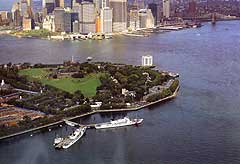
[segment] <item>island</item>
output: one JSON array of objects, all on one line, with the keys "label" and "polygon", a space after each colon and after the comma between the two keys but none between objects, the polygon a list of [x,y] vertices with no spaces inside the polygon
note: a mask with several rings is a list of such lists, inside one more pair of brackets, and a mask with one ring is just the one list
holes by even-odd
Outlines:
[{"label": "island", "polygon": [[68,61],[61,64],[32,64],[28,63],[14,64],[10,63],[0,65],[0,79],[2,79],[0,87],[0,140],[17,135],[59,124],[65,119],[71,120],[72,119],[100,112],[113,112],[136,111],[154,104],[175,98],[179,89],[179,75],[168,71],[162,71],[149,67],[137,66],[103,62],[87,62],[83,63]]}]

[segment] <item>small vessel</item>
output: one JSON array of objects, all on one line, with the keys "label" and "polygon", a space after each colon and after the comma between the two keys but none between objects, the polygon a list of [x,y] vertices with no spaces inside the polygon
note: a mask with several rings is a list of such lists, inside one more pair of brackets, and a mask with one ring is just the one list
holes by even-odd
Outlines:
[{"label": "small vessel", "polygon": [[86,127],[81,127],[77,129],[69,136],[62,142],[64,142],[62,146],[63,149],[67,149],[68,148],[78,141],[84,134],[86,130]]},{"label": "small vessel", "polygon": [[112,128],[125,126],[136,125],[141,124],[143,120],[144,119],[130,119],[127,117],[122,118],[124,119],[112,120],[109,122],[98,124],[95,125],[95,128],[98,129]]},{"label": "small vessel", "polygon": [[62,142],[63,140],[64,139],[60,137],[56,137],[54,140],[54,145],[53,143],[54,146]]},{"label": "small vessel", "polygon": [[87,57],[87,61],[91,61],[93,58],[94,57],[89,57],[91,56]]}]

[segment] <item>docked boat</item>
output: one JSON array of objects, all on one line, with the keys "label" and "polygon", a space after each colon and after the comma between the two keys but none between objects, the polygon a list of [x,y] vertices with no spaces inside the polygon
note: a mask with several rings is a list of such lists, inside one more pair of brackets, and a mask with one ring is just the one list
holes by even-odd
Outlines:
[{"label": "docked boat", "polygon": [[54,141],[54,145],[56,149],[66,149],[68,148],[78,141],[84,134],[87,128],[88,127],[81,127],[77,129],[72,133],[72,134],[65,138],[56,138]]},{"label": "docked boat", "polygon": [[127,117],[122,118],[124,119],[112,120],[109,122],[98,124],[95,125],[95,128],[98,129],[112,128],[125,126],[136,125],[141,124],[143,120],[144,119],[130,119]]},{"label": "docked boat", "polygon": [[86,130],[86,127],[82,127],[84,128],[79,128],[74,131],[67,139],[62,146],[63,149],[67,149],[68,148],[78,141],[84,134]]}]

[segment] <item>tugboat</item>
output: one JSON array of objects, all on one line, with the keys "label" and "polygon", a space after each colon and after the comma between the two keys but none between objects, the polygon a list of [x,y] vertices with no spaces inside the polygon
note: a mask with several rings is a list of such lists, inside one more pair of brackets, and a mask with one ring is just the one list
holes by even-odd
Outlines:
[{"label": "tugboat", "polygon": [[122,118],[124,119],[112,120],[109,122],[98,124],[95,125],[95,128],[98,129],[102,129],[111,128],[120,127],[133,125],[137,125],[142,123],[143,121],[143,119],[130,119],[127,117]]}]

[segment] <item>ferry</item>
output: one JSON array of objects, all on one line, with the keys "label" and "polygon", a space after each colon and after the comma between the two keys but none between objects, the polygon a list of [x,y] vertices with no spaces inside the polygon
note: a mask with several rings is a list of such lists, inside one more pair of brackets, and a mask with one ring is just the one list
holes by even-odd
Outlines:
[{"label": "ferry", "polygon": [[127,117],[122,118],[124,119],[112,120],[109,122],[98,124],[95,125],[96,130],[97,129],[101,129],[112,128],[125,126],[136,125],[141,124],[143,121],[143,119],[130,119]]},{"label": "ferry", "polygon": [[86,131],[87,127],[81,127],[77,129],[72,133],[72,134],[65,138],[57,138],[54,140],[54,144],[55,148],[60,149],[66,149],[73,145],[75,143],[83,136]]}]

